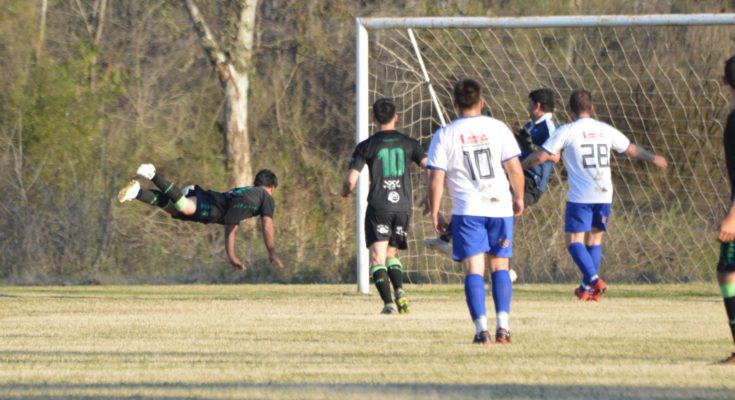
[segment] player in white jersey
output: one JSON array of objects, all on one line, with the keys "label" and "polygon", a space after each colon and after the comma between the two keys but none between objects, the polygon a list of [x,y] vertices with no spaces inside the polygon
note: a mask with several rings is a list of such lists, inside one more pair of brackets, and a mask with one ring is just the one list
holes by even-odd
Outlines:
[{"label": "player in white jersey", "polygon": [[583,276],[582,283],[573,293],[581,300],[598,300],[606,291],[606,283],[597,275],[602,255],[602,237],[607,228],[608,219],[610,215],[613,192],[610,167],[610,154],[613,150],[633,158],[648,161],[660,168],[666,168],[667,162],[663,157],[651,153],[640,146],[634,144],[621,132],[609,125],[591,118],[593,110],[591,93],[586,90],[577,88],[570,96],[569,108],[576,120],[558,128],[553,136],[548,139],[540,149],[524,160],[523,167],[528,168],[548,160],[558,162],[562,150],[568,174],[569,188],[565,216],[565,231],[567,235],[568,250]]},{"label": "player in white jersey", "polygon": [[524,177],[519,158],[520,150],[514,137],[507,125],[495,119],[482,115],[484,105],[480,85],[474,80],[466,79],[458,82],[454,87],[454,103],[461,117],[436,132],[430,146],[428,166],[431,170],[430,199],[431,213],[435,230],[440,234],[446,232],[446,225],[439,213],[445,180],[453,203],[451,230],[453,241],[453,260],[462,261],[465,273],[465,291],[467,303],[476,329],[474,343],[491,344],[486,318],[484,275],[486,265],[492,270],[492,290],[497,319],[496,343],[510,343],[509,316],[512,288],[509,272],[509,259],[512,255],[513,215],[520,216],[523,210]]}]

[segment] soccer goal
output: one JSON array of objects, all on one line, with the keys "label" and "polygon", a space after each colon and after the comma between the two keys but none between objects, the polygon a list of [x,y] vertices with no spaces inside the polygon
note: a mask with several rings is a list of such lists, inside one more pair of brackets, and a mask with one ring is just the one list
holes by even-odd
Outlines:
[{"label": "soccer goal", "polygon": [[[723,126],[729,109],[729,94],[721,82],[724,60],[735,52],[735,14],[572,16],[512,18],[364,18],[356,20],[357,143],[367,138],[372,131],[370,105],[379,97],[393,97],[399,110],[399,130],[417,139],[427,148],[434,131],[455,117],[450,88],[459,78],[470,77],[482,82],[489,114],[507,123],[513,131],[527,122],[526,104],[529,91],[542,87],[552,88],[556,95],[555,117],[559,125],[571,121],[565,105],[572,89],[585,88],[592,92],[597,118],[615,126],[635,142],[666,156],[671,165],[664,173],[622,156],[611,159],[615,194],[601,271],[615,282],[681,282],[713,278],[717,254],[714,230],[730,201],[722,147]],[[512,266],[524,282],[559,282],[577,280],[578,273],[566,251],[563,220],[566,185],[564,166],[556,165],[547,193],[516,222]],[[422,215],[418,204],[426,189],[423,177],[413,169],[414,205],[408,251],[401,254],[408,281],[422,283],[461,282],[461,266],[424,248],[421,240],[435,236],[430,221]],[[368,255],[364,245],[363,230],[368,175],[363,173],[358,184],[357,209],[357,291],[369,292]]]}]

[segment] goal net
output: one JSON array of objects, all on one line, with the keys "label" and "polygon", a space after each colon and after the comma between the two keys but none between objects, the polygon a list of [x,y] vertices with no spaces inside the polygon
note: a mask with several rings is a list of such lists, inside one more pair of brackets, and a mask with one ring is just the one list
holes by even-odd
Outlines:
[{"label": "goal net", "polygon": [[[679,282],[712,279],[719,252],[714,229],[729,204],[729,191],[722,147],[722,134],[729,106],[729,92],[722,84],[723,61],[735,52],[735,17],[731,14],[525,18],[516,19],[466,18],[372,19],[358,20],[358,100],[358,126],[371,133],[375,128],[369,124],[370,105],[379,97],[393,97],[400,115],[399,130],[428,146],[435,129],[457,117],[452,106],[451,86],[465,76],[479,80],[485,92],[486,112],[508,124],[513,132],[529,120],[526,108],[529,91],[543,87],[552,88],[556,97],[555,118],[558,124],[569,123],[568,98],[573,89],[584,88],[592,92],[596,118],[613,125],[633,141],[666,157],[671,165],[663,172],[646,163],[615,155],[611,162],[615,192],[608,233],[605,237],[601,274],[617,282]],[[579,279],[579,274],[566,250],[563,219],[567,186],[564,163],[556,164],[546,194],[516,221],[512,266],[524,282],[565,282]],[[430,220],[422,215],[419,203],[426,190],[423,172],[413,167],[414,205],[408,250],[401,254],[408,281],[422,283],[461,282],[462,266],[425,248],[421,241],[435,236]],[[442,211],[449,213],[451,202],[445,198]]]}]

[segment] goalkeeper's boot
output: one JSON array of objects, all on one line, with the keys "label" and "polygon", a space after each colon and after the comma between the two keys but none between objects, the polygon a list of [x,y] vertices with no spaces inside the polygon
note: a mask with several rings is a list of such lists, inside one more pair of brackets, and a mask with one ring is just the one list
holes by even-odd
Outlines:
[{"label": "goalkeeper's boot", "polygon": [[425,239],[423,242],[424,246],[434,250],[446,256],[451,256],[451,249],[450,244],[448,238],[446,240],[444,236],[434,237],[436,238]]},{"label": "goalkeeper's boot", "polygon": [[487,345],[492,344],[492,341],[489,333],[486,329],[480,333],[475,335],[473,341],[474,344],[478,344]]},{"label": "goalkeeper's boot", "polygon": [[605,294],[605,293],[607,289],[605,282],[600,278],[598,278],[596,282],[593,284],[591,288],[592,292],[590,298],[590,300],[597,301],[599,301],[600,297]]},{"label": "goalkeeper's boot", "polygon": [[589,301],[591,298],[591,294],[590,290],[587,289],[582,286],[578,286],[574,291],[574,293],[579,300],[582,301]]},{"label": "goalkeeper's boot", "polygon": [[149,180],[153,179],[156,173],[156,170],[153,164],[141,164],[138,168],[136,172],[137,175]]},{"label": "goalkeeper's boot", "polygon": [[496,331],[496,343],[501,344],[505,344],[510,343],[512,342],[510,332],[506,329],[502,328],[498,328]]},{"label": "goalkeeper's boot", "polygon": [[121,203],[129,201],[135,199],[139,193],[141,188],[140,183],[136,180],[131,180],[126,186],[119,191],[118,195],[118,199]]},{"label": "goalkeeper's boot", "polygon": [[732,353],[730,356],[723,360],[717,362],[717,364],[722,365],[735,365],[735,353]]},{"label": "goalkeeper's boot", "polygon": [[405,293],[404,289],[397,289],[395,293],[395,302],[397,306],[399,314],[409,314],[410,312],[409,302]]},{"label": "goalkeeper's boot", "polygon": [[394,303],[390,302],[392,303],[385,303],[384,307],[381,312],[381,314],[385,314],[388,315],[392,314],[396,314],[398,311]]}]

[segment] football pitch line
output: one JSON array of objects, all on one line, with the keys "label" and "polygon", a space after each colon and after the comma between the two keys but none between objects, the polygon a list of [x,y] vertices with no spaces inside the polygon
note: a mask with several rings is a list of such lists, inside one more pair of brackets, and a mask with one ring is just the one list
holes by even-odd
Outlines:
[{"label": "football pitch line", "polygon": [[433,399],[474,398],[621,398],[642,399],[735,398],[735,368],[712,365],[733,350],[722,302],[715,284],[633,286],[613,284],[601,303],[578,303],[572,294],[572,285],[515,285],[511,314],[512,345],[472,346],[473,331],[460,285],[406,286],[412,302],[411,315],[378,315],[382,307],[377,294],[356,295],[353,285],[231,285],[35,287],[0,287],[0,398],[254,398],[273,399],[322,398],[333,399],[410,398]]}]

